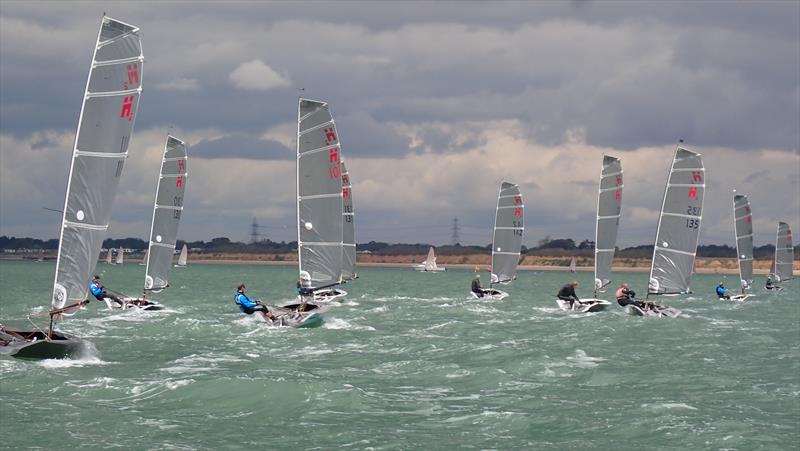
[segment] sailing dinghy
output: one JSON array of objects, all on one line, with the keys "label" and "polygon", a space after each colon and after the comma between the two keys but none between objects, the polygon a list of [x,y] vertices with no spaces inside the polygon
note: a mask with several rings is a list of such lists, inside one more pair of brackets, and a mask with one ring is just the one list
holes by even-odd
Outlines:
[{"label": "sailing dinghy", "polygon": [[[517,267],[520,259],[524,228],[523,217],[524,209],[523,200],[518,185],[506,182],[502,182],[498,196],[493,234],[490,289],[483,289],[482,299],[501,300],[507,297],[508,293],[492,287],[496,284],[508,285],[516,278]],[[471,291],[472,297],[479,298],[477,293]]]},{"label": "sailing dinghy", "polygon": [[147,261],[148,255],[148,251],[146,248],[142,261],[138,264],[141,266],[145,266]]},{"label": "sailing dinghy", "polygon": [[74,314],[88,303],[89,282],[97,261],[109,223],[112,206],[127,155],[129,143],[141,93],[141,78],[143,62],[139,29],[131,25],[103,16],[91,64],[74,144],[63,212],[50,315],[49,326],[46,331],[40,329],[26,330],[0,326],[0,354],[37,359],[62,358],[77,354],[83,345],[79,337],[55,331],[56,321],[63,317]]},{"label": "sailing dinghy", "polygon": [[113,253],[112,248],[108,248],[107,251],[105,261],[105,263],[112,265],[116,264],[115,263],[113,260],[112,251]]},{"label": "sailing dinghy", "polygon": [[[671,169],[667,182],[657,229],[649,279],[647,298],[651,296],[675,296],[690,293],[690,279],[693,271],[700,230],[705,186],[705,172],[701,155],[678,146],[676,150]],[[628,313],[642,316],[675,317],[682,313],[677,309],[659,306],[651,302],[647,302],[637,305],[633,304],[627,305]]]},{"label": "sailing dinghy", "polygon": [[[768,277],[776,284],[793,279],[793,257],[792,236],[789,224],[784,222],[778,222],[775,250],[773,264],[773,269]],[[773,290],[780,290],[784,288],[779,285],[773,285]]]},{"label": "sailing dinghy", "polygon": [[753,279],[753,236],[752,213],[748,198],[744,195],[736,194],[736,190],[734,190],[733,204],[734,224],[734,229],[736,240],[737,257],[740,279],[741,294],[729,297],[733,301],[743,301],[754,295],[745,292],[751,287]]},{"label": "sailing dinghy", "polygon": [[591,312],[604,310],[611,302],[597,298],[597,292],[604,292],[605,288],[611,283],[612,268],[621,211],[621,201],[623,185],[623,172],[620,158],[604,155],[599,183],[596,219],[595,251],[594,256],[594,298],[583,299],[578,303],[571,303],[557,299],[559,307],[563,310],[573,310],[581,312]]},{"label": "sailing dinghy", "polygon": [[571,273],[575,273],[577,269],[577,261],[576,257],[572,257],[570,261],[569,268],[569,272]]},{"label": "sailing dinghy", "polygon": [[426,260],[421,263],[414,266],[414,270],[422,272],[429,272],[433,273],[446,271],[446,268],[444,267],[437,266],[435,252],[433,247],[430,247],[427,256]]},{"label": "sailing dinghy", "polygon": [[115,263],[117,264],[115,265],[122,265],[124,261],[124,249],[121,245],[117,252],[116,259]]},{"label": "sailing dinghy", "polygon": [[150,293],[158,293],[169,286],[168,277],[175,249],[179,224],[183,209],[183,201],[188,180],[187,164],[188,162],[187,147],[184,141],[168,135],[163,155],[156,189],[146,263],[144,287],[142,298],[123,296],[124,302],[122,306],[112,300],[106,299],[106,303],[109,308],[135,308],[151,311],[165,308],[156,301],[149,299]]},{"label": "sailing dinghy", "polygon": [[327,302],[335,297],[317,297],[314,292],[335,287],[343,282],[343,190],[341,178],[341,152],[337,131],[328,104],[324,102],[300,98],[298,106],[297,157],[297,205],[298,261],[299,276],[297,289],[299,296],[295,301],[270,308],[276,320],[267,319],[262,313],[258,313],[265,321],[277,325],[295,327],[315,327],[323,322],[322,313],[328,309]]},{"label": "sailing dinghy", "polygon": [[181,268],[187,266],[188,256],[188,249],[187,244],[184,244],[180,253],[179,256],[177,263],[176,262],[175,267]]}]

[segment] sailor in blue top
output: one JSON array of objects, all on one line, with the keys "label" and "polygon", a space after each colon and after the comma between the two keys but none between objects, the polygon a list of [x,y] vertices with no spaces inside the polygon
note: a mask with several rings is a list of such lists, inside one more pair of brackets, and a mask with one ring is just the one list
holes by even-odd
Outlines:
[{"label": "sailor in blue top", "polygon": [[261,310],[266,318],[274,319],[272,312],[268,308],[259,301],[253,301],[245,294],[246,286],[242,283],[237,288],[237,292],[235,296],[235,302],[239,307],[241,312],[250,315]]},{"label": "sailor in blue top", "polygon": [[98,300],[103,301],[107,298],[112,300],[121,305],[124,303],[116,297],[108,293],[105,288],[100,281],[100,277],[97,275],[93,275],[92,280],[90,284],[90,291],[94,297]]},{"label": "sailor in blue top", "polygon": [[722,299],[729,300],[730,298],[730,294],[729,294],[727,289],[724,287],[724,283],[720,282],[716,289],[716,293],[719,298]]}]

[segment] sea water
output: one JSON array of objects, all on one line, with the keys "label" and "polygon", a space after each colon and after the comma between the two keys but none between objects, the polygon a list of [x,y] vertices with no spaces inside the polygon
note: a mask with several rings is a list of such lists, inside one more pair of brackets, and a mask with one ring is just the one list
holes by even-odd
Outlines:
[{"label": "sea water", "polygon": [[[591,298],[592,273],[521,272],[503,301],[473,300],[468,293],[473,271],[455,270],[433,274],[404,269],[360,268],[360,278],[344,286],[350,295],[326,314],[326,324],[316,329],[273,328],[240,313],[232,301],[236,285],[245,281],[250,296],[268,303],[289,300],[293,295],[297,268],[286,266],[192,264],[171,270],[170,288],[154,297],[168,307],[164,312],[111,311],[99,302],[58,324],[61,330],[78,335],[87,342],[84,355],[78,359],[34,361],[0,357],[0,448],[97,449],[460,449],[615,449],[795,449],[800,438],[800,283],[795,279],[777,294],[763,290],[763,278],[757,279],[754,297],[743,303],[718,302],[713,291],[720,279],[735,287],[736,276],[693,276],[695,294],[658,300],[684,311],[678,319],[630,317],[615,303],[606,311],[584,315],[559,311],[553,293],[572,279],[579,280],[578,295]],[[44,328],[54,269],[54,263],[4,262],[0,264],[0,320],[4,325],[29,326],[27,316]],[[98,270],[106,287],[132,295],[141,292],[144,266],[99,264]],[[636,292],[644,293],[648,275],[641,273],[614,274],[615,281],[628,281]],[[599,297],[613,300],[613,290]]]}]

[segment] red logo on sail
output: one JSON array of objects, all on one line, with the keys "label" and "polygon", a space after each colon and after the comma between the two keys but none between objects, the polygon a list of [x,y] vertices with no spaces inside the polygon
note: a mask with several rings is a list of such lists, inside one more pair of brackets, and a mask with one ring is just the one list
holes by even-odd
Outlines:
[{"label": "red logo on sail", "polygon": [[621,199],[621,190],[617,189],[615,192],[615,200],[620,201]]},{"label": "red logo on sail", "polygon": [[522,204],[522,200],[521,196],[516,196],[515,195],[514,200],[515,205],[519,205]]},{"label": "red logo on sail", "polygon": [[622,183],[622,176],[621,174],[617,174],[615,179],[616,181],[616,186],[620,186]]},{"label": "red logo on sail", "polygon": [[334,129],[329,127],[324,130],[325,134],[326,144],[329,144],[336,141],[337,140],[336,135],[334,131]]},{"label": "red logo on sail", "polygon": [[122,108],[120,112],[120,118],[125,118],[127,117],[129,121],[132,120],[132,108],[133,104],[134,96],[128,96],[124,98]]},{"label": "red logo on sail", "polygon": [[345,199],[350,197],[350,189],[348,188],[344,188],[342,191],[343,198],[345,198]]},{"label": "red logo on sail", "polygon": [[127,67],[128,83],[134,85],[139,83],[139,77],[138,64],[128,64]]},{"label": "red logo on sail", "polygon": [[698,192],[696,187],[691,187],[689,188],[688,189],[688,197],[696,200],[698,197]]},{"label": "red logo on sail", "polygon": [[703,181],[703,176],[701,171],[692,171],[692,179],[693,183],[702,183]]},{"label": "red logo on sail", "polygon": [[176,186],[177,188],[181,188],[183,185],[183,176],[178,176],[176,180]]},{"label": "red logo on sail", "polygon": [[181,171],[185,171],[185,160],[179,160],[178,163],[178,170]]},{"label": "red logo on sail", "polygon": [[522,215],[522,209],[518,207],[514,209],[514,216],[517,217],[521,217]]}]

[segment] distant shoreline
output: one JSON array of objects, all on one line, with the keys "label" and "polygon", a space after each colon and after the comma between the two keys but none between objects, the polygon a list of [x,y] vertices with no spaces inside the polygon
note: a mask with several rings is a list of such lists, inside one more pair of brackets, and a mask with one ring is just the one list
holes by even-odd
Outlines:
[{"label": "distant shoreline", "polygon": [[[242,264],[280,266],[296,266],[296,254],[278,254],[222,253],[206,254],[200,253],[189,256],[189,264]],[[404,268],[411,269],[423,260],[425,256],[413,255],[391,255],[359,254],[357,265],[363,267]],[[525,255],[519,267],[519,271],[569,272],[568,265],[571,257],[560,257]],[[492,258],[487,254],[472,254],[470,255],[441,255],[436,259],[439,266],[456,269],[473,269],[477,267],[483,271],[488,269]],[[738,261],[734,258],[697,257],[695,266],[697,274],[738,274]],[[616,258],[613,270],[619,272],[648,272],[650,268],[650,258]],[[754,260],[754,275],[766,275],[770,273],[771,260]],[[578,257],[576,271],[581,272],[592,272],[594,263],[592,257]],[[0,255],[0,261],[4,260],[8,261],[35,260],[35,255]],[[141,263],[141,258],[126,258],[127,263]],[[794,261],[794,269],[800,272],[800,261]],[[54,261],[54,256],[46,255],[45,261]]]}]

